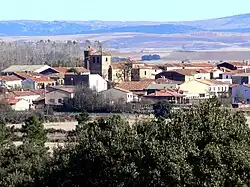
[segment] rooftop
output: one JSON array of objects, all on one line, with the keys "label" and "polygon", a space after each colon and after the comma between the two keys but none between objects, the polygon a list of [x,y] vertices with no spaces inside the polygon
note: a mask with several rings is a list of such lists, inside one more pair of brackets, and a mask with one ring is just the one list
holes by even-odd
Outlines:
[{"label": "rooftop", "polygon": [[6,71],[6,73],[11,72],[33,72],[45,67],[51,68],[49,67],[51,66],[45,65],[14,65],[10,66],[7,68],[1,71],[5,73]]},{"label": "rooftop", "polygon": [[162,90],[168,88],[176,88],[177,85],[175,84],[150,84],[144,89],[147,90],[151,90],[149,89],[154,90]]},{"label": "rooftop", "polygon": [[48,82],[52,83],[52,82],[55,83],[53,82],[57,82],[49,77],[45,76],[41,77],[33,77],[27,78],[35,82],[40,83]]},{"label": "rooftop", "polygon": [[186,62],[184,63],[167,63],[162,66],[169,67],[195,67],[199,68],[204,67],[210,67],[210,68],[214,67],[214,65],[210,63],[205,62],[201,62],[193,63]]},{"label": "rooftop", "polygon": [[75,86],[66,86],[62,85],[64,86],[49,86],[48,90],[50,87],[53,91],[58,90],[59,90],[70,93],[74,93],[75,89]]},{"label": "rooftop", "polygon": [[16,76],[12,75],[10,76],[0,76],[0,80],[7,81],[15,81],[22,80]]},{"label": "rooftop", "polygon": [[250,76],[250,72],[246,73],[237,73],[232,76]]},{"label": "rooftop", "polygon": [[184,82],[179,81],[171,80],[164,77],[160,78],[159,78],[155,80],[156,84],[181,84]]},{"label": "rooftop", "polygon": [[209,73],[209,72],[203,69],[174,69],[176,70],[172,70],[168,72],[176,72],[183,75],[187,75],[188,76],[197,74],[202,73]]},{"label": "rooftop", "polygon": [[150,85],[148,84],[155,83],[154,80],[142,80],[140,81],[127,81],[121,82],[118,86],[118,87],[123,89],[132,91],[137,90],[143,90],[147,87]]},{"label": "rooftop", "polygon": [[155,91],[155,93],[149,94],[144,97],[184,97],[184,95],[172,90],[164,89],[166,90],[163,90]]},{"label": "rooftop", "polygon": [[15,72],[14,74],[25,79],[33,77],[40,77],[45,76],[41,74],[36,72],[26,72],[28,73],[24,72]]},{"label": "rooftop", "polygon": [[39,94],[32,91],[11,91],[13,92],[9,92],[12,93],[14,96],[19,97],[26,96],[39,95]]},{"label": "rooftop", "polygon": [[7,100],[10,105],[15,105],[17,103],[21,100],[23,99],[13,98],[8,98],[8,100]]},{"label": "rooftop", "polygon": [[60,73],[64,74],[69,73],[74,71],[72,71],[73,69],[80,73],[85,73],[90,71],[83,67],[59,67],[57,68],[53,68]]},{"label": "rooftop", "polygon": [[223,85],[230,85],[228,83],[217,80],[211,79],[209,80],[197,80],[197,81],[205,84],[210,86]]},{"label": "rooftop", "polygon": [[131,93],[131,91],[123,89],[119,87],[116,87],[112,88],[123,92],[130,93]]}]

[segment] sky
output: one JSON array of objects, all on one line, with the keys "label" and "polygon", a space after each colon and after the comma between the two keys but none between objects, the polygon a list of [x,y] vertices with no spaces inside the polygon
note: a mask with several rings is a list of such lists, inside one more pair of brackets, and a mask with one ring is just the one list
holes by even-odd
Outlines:
[{"label": "sky", "polygon": [[207,19],[246,13],[250,13],[250,0],[155,0],[151,1],[147,0],[72,0],[1,0],[0,20],[44,20],[48,21],[61,20],[80,20],[84,21],[89,20],[120,21],[183,21]]}]

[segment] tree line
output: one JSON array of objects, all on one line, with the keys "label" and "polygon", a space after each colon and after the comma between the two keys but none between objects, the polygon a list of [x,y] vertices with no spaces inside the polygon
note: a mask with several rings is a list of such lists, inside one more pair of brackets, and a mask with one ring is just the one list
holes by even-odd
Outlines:
[{"label": "tree line", "polygon": [[150,121],[140,121],[131,125],[119,115],[92,121],[86,112],[77,116],[78,126],[72,133],[64,147],[55,148],[51,155],[44,145],[47,140],[46,133],[40,120],[33,116],[28,118],[22,127],[23,137],[23,142],[22,146],[16,146],[12,140],[12,129],[8,128],[4,123],[0,123],[0,186],[12,187],[16,186],[37,187],[41,186],[66,187],[87,186],[91,187],[100,186],[109,186],[113,187],[122,186],[188,186],[192,187],[209,186],[250,186],[250,129],[243,114],[239,112],[233,112],[228,109],[221,107],[219,101],[213,98],[195,107],[185,110],[173,110],[165,101],[154,106],[157,118]]},{"label": "tree line", "polygon": [[60,66],[58,65],[65,66],[76,66],[83,58],[83,45],[75,41],[60,42],[56,42],[48,40],[39,40],[41,41],[24,42],[20,41],[14,42],[8,42],[0,41],[0,65],[1,69],[5,68],[11,65],[18,64],[46,64]]}]

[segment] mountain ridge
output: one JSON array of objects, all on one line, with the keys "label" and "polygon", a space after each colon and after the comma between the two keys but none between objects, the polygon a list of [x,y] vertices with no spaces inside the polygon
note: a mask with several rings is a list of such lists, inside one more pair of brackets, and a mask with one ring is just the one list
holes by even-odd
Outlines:
[{"label": "mountain ridge", "polygon": [[86,34],[122,32],[154,33],[155,34],[181,34],[185,33],[206,31],[209,32],[217,32],[250,33],[250,13],[246,14],[241,14],[237,15],[218,18],[203,20],[193,21],[167,22],[142,21],[144,22],[136,21],[103,21],[99,20],[81,21],[54,21],[20,20],[0,21],[0,36],[36,36],[63,35],[82,34]]}]

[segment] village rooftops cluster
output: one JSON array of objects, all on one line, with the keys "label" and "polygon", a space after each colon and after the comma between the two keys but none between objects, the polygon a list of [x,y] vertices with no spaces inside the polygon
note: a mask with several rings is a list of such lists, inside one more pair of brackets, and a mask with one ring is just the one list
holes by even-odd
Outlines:
[{"label": "village rooftops cluster", "polygon": [[[84,67],[51,67],[47,65],[13,65],[3,70],[0,79],[0,86],[8,91],[5,95],[14,110],[24,110],[36,108],[40,105],[52,105],[63,106],[65,98],[73,98],[76,86],[85,86],[96,91],[109,101],[122,99],[125,102],[138,102],[143,98],[156,101],[160,99],[165,99],[172,103],[181,103],[179,104],[191,103],[196,100],[205,99],[214,96],[218,96],[228,97],[234,93],[232,90],[239,89],[241,85],[247,86],[250,82],[250,65],[245,62],[221,62],[216,64],[207,62],[192,62],[166,63],[162,65],[144,63],[139,61],[129,60],[122,62],[112,62],[110,56],[105,56],[105,54],[91,53],[89,57],[84,62]],[[113,88],[107,85],[115,85]],[[238,101],[235,97],[233,102]]]}]

